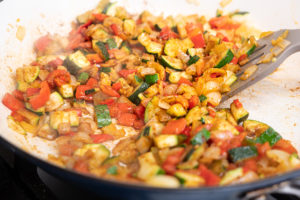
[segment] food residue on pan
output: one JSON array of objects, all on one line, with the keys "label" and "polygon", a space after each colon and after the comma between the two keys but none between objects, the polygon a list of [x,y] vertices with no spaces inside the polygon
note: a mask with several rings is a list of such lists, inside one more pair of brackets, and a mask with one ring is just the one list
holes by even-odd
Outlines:
[{"label": "food residue on pan", "polygon": [[197,5],[198,6],[199,5],[199,1],[197,0],[186,0],[186,2],[190,4]]},{"label": "food residue on pan", "polygon": [[23,41],[24,38],[26,34],[26,30],[24,26],[18,26],[16,33],[16,37],[19,41]]},{"label": "food residue on pan", "polygon": [[300,86],[297,87],[289,89],[291,92],[295,92],[300,90]]},{"label": "food residue on pan", "polygon": [[222,8],[226,7],[228,5],[233,1],[231,0],[221,0],[221,2],[219,3]]}]

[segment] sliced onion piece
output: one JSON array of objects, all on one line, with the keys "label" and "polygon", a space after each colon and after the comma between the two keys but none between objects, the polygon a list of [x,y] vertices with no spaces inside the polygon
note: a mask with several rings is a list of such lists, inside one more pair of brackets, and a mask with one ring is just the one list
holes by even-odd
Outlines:
[{"label": "sliced onion piece", "polygon": [[239,78],[242,80],[246,80],[251,76],[257,71],[258,67],[257,65],[253,65],[249,67],[244,71],[244,72],[242,76]]}]

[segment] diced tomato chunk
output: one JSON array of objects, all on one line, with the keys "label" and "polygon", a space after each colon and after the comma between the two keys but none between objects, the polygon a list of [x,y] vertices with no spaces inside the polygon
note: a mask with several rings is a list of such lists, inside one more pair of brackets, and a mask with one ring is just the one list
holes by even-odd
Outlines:
[{"label": "diced tomato chunk", "polygon": [[101,85],[100,87],[103,93],[109,96],[114,97],[120,97],[120,94],[116,91],[110,86],[106,85]]},{"label": "diced tomato chunk", "polygon": [[75,95],[76,99],[83,99],[89,101],[93,100],[93,96],[92,94],[86,95],[85,92],[87,90],[89,90],[93,88],[94,87],[92,87],[88,85],[79,85],[76,90],[76,94]]},{"label": "diced tomato chunk", "polygon": [[98,81],[94,78],[89,78],[89,79],[86,84],[87,85],[92,87],[93,88],[98,86]]},{"label": "diced tomato chunk", "polygon": [[207,167],[205,165],[201,164],[198,169],[199,169],[200,173],[200,177],[201,175],[205,180],[205,184],[208,186],[215,186],[219,184],[221,179],[220,178],[220,177],[214,174],[211,170],[207,169]]},{"label": "diced tomato chunk", "polygon": [[103,22],[105,18],[109,17],[105,14],[99,13],[94,13],[92,14],[95,18],[95,19],[99,21],[99,22]]},{"label": "diced tomato chunk", "polygon": [[273,147],[275,149],[277,149],[285,151],[288,153],[292,154],[293,153],[297,153],[297,151],[290,142],[290,141],[284,139],[280,139]]},{"label": "diced tomato chunk", "polygon": [[86,161],[76,161],[73,168],[74,168],[74,170],[79,172],[82,173],[87,173],[85,174],[89,173],[88,164]]},{"label": "diced tomato chunk", "polygon": [[240,99],[235,99],[233,102],[237,108],[242,108],[243,107],[242,103],[238,100]]},{"label": "diced tomato chunk", "polygon": [[178,38],[178,35],[174,32],[167,26],[166,26],[163,28],[162,29],[159,36],[161,39],[166,40],[173,38]]},{"label": "diced tomato chunk", "polygon": [[117,105],[120,111],[120,112],[125,113],[133,113],[133,109],[134,109],[132,105],[128,103],[118,103]]},{"label": "diced tomato chunk", "polygon": [[91,137],[93,141],[93,143],[101,143],[111,140],[115,139],[114,138],[112,135],[106,134],[92,134]]},{"label": "diced tomato chunk", "polygon": [[183,118],[176,120],[172,120],[168,121],[167,125],[163,128],[162,133],[163,134],[173,134],[177,135],[182,133],[184,130],[187,124],[186,119],[184,118]]},{"label": "diced tomato chunk", "polygon": [[49,74],[46,79],[46,80],[48,83],[50,87],[54,87],[56,84],[56,86],[60,86],[64,84],[69,83],[71,79],[70,78],[70,74],[69,72],[65,70],[58,69],[56,70],[55,70],[50,73]]},{"label": "diced tomato chunk", "polygon": [[26,90],[26,94],[28,98],[29,97],[37,94],[40,92],[40,89],[38,88],[29,88]]},{"label": "diced tomato chunk", "polygon": [[189,109],[191,109],[196,106],[200,104],[200,101],[198,96],[194,95],[194,97],[193,95],[189,101]]},{"label": "diced tomato chunk", "polygon": [[52,41],[48,35],[44,36],[43,36],[38,39],[35,43],[35,45],[34,43],[36,49],[41,52],[45,51],[47,47],[48,47],[51,42]]},{"label": "diced tomato chunk", "polygon": [[205,41],[202,33],[200,33],[192,37],[191,38],[192,42],[194,43],[194,47],[197,48],[201,48],[205,47],[206,43],[205,45]]},{"label": "diced tomato chunk", "polygon": [[128,113],[121,113],[119,117],[117,119],[118,124],[126,126],[128,126],[132,127],[134,123],[134,122],[137,118],[138,117],[134,114]]},{"label": "diced tomato chunk", "polygon": [[134,108],[134,112],[140,119],[144,119],[145,107],[141,105],[137,106]]},{"label": "diced tomato chunk", "polygon": [[238,58],[237,57],[233,57],[233,58],[230,63],[235,64],[239,63],[238,62]]},{"label": "diced tomato chunk", "polygon": [[101,102],[99,103],[103,105],[105,104],[106,105],[112,105],[116,102],[115,101],[114,99],[107,99]]},{"label": "diced tomato chunk", "polygon": [[119,75],[123,76],[121,77],[127,78],[128,75],[134,73],[138,71],[135,69],[123,69],[119,71]]},{"label": "diced tomato chunk", "polygon": [[39,93],[40,94],[36,95],[29,100],[29,102],[31,105],[33,109],[37,109],[45,105],[48,100],[49,100],[51,92],[50,88],[47,81],[43,81],[41,84],[41,88]]},{"label": "diced tomato chunk", "polygon": [[112,87],[114,90],[119,91],[121,88],[122,87],[121,82],[117,82],[113,84]]},{"label": "diced tomato chunk", "polygon": [[14,111],[11,113],[11,115],[15,120],[19,122],[24,120],[24,117],[18,113]]},{"label": "diced tomato chunk", "polygon": [[22,101],[24,101],[24,97],[23,94],[24,96],[23,92],[22,92],[18,90],[14,90],[12,93],[13,96]]},{"label": "diced tomato chunk", "polygon": [[181,77],[179,81],[178,80],[178,85],[180,85],[184,83],[185,84],[192,86],[193,85],[188,79]]},{"label": "diced tomato chunk", "polygon": [[135,120],[133,126],[134,128],[138,130],[142,129],[142,128],[144,125],[144,121],[142,120]]},{"label": "diced tomato chunk", "polygon": [[271,149],[271,147],[269,143],[270,142],[266,142],[263,144],[258,144],[260,143],[256,144],[256,145],[258,152],[259,155],[261,156],[265,156],[266,152]]},{"label": "diced tomato chunk", "polygon": [[243,169],[244,173],[249,172],[247,171],[252,171],[256,172],[257,170],[257,161],[254,159],[246,159],[248,160],[244,161],[244,165]]}]

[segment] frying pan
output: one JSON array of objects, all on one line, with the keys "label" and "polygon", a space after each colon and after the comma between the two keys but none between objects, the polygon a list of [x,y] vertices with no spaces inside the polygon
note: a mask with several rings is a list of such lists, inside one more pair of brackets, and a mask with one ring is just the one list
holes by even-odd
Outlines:
[{"label": "frying pan", "polygon": [[[67,180],[107,197],[118,199],[199,199],[232,199],[244,197],[247,192],[285,183],[300,176],[300,170],[295,171],[262,180],[244,184],[220,187],[213,187],[189,189],[163,189],[105,180],[81,174],[62,168],[47,161],[48,154],[57,154],[54,141],[49,141],[29,135],[25,136],[15,133],[7,127],[6,118],[10,111],[1,104],[0,109],[0,142],[21,156],[29,160],[46,171],[56,176]],[[33,42],[39,37],[47,33],[57,33],[65,36],[71,28],[70,23],[79,14],[96,6],[97,0],[84,1],[80,0],[49,0],[45,1],[33,0],[5,0],[0,3],[0,68],[1,72],[0,85],[0,99],[6,92],[14,90],[14,73],[16,68],[29,63],[34,59]],[[287,59],[277,71],[267,78],[239,94],[235,98],[239,98],[250,113],[250,118],[260,120],[270,125],[285,138],[291,140],[294,146],[300,151],[300,67],[300,53],[296,53]],[[261,1],[257,0],[247,1],[234,1],[224,9],[230,11],[237,9],[250,12],[249,16],[245,18],[254,26],[262,30],[275,30],[283,28],[291,29],[300,27],[300,1],[295,0],[275,1],[269,0]],[[162,13],[166,15],[173,14],[189,14],[196,13],[202,15],[215,16],[215,11],[219,6],[219,0],[198,0],[190,1],[178,0],[174,1],[168,0],[161,1],[157,0],[124,0],[117,2],[124,7],[131,13],[138,13],[146,9],[157,15]],[[230,99],[222,105],[227,106],[233,100]]]}]

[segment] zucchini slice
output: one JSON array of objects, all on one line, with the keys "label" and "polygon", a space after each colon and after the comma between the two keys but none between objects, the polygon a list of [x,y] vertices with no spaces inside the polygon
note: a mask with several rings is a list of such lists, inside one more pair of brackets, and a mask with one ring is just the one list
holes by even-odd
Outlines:
[{"label": "zucchini slice", "polygon": [[39,116],[42,116],[45,112],[45,107],[42,107],[36,110],[32,108],[31,104],[27,102],[25,102],[25,107],[29,110],[33,112]]},{"label": "zucchini slice", "polygon": [[152,54],[156,54],[160,55],[162,53],[163,45],[159,43],[151,41],[151,40],[148,34],[144,32],[142,33],[138,36],[138,41],[145,47],[147,52]]},{"label": "zucchini slice", "polygon": [[214,67],[217,68],[221,68],[227,64],[230,63],[234,56],[234,55],[230,49],[227,50],[227,51],[223,53],[220,59]]},{"label": "zucchini slice", "polygon": [[193,56],[188,60],[187,65],[189,66],[197,62],[200,58],[199,56],[195,55]]},{"label": "zucchini slice", "polygon": [[106,48],[105,43],[100,41],[94,40],[92,42],[92,46],[96,53],[97,52],[105,61],[109,60],[109,54]]},{"label": "zucchini slice", "polygon": [[186,138],[186,136],[184,135],[169,135],[163,134],[154,137],[154,142],[156,146],[160,149],[171,147],[177,146],[183,142]]},{"label": "zucchini slice", "polygon": [[14,119],[10,114],[8,117],[7,115],[7,123],[9,128],[14,131],[20,134],[25,135],[26,135],[26,132],[20,124],[16,121]]},{"label": "zucchini slice", "polygon": [[16,112],[25,118],[25,121],[34,126],[37,126],[38,123],[40,118],[38,115],[26,109],[21,109]]},{"label": "zucchini slice", "polygon": [[113,49],[117,48],[117,43],[116,43],[114,38],[109,38],[106,42],[107,44],[109,49]]},{"label": "zucchini slice", "polygon": [[270,127],[258,137],[256,138],[255,142],[263,144],[266,142],[269,142],[270,146],[273,146],[275,144],[282,138],[279,133],[274,130],[274,129]]},{"label": "zucchini slice", "polygon": [[23,68],[24,78],[24,79],[27,83],[31,83],[32,82],[38,77],[40,70],[39,66],[27,66]]},{"label": "zucchini slice", "polygon": [[190,142],[193,145],[200,145],[205,141],[207,141],[210,137],[210,132],[206,129],[204,128],[201,130],[193,136]]},{"label": "zucchini slice", "polygon": [[89,78],[89,73],[85,72],[83,72],[79,74],[77,80],[78,81],[82,84],[85,84]]},{"label": "zucchini slice", "polygon": [[148,103],[145,110],[144,118],[144,122],[147,123],[149,121],[155,116],[156,112],[155,110],[156,110],[158,104],[159,98],[156,96],[155,96],[151,99],[150,103],[149,101]]},{"label": "zucchini slice", "polygon": [[257,156],[258,154],[257,150],[255,146],[242,146],[244,147],[239,147],[231,149],[228,151],[231,159],[234,163],[247,159],[253,157]]},{"label": "zucchini slice", "polygon": [[159,75],[157,73],[155,74],[149,74],[145,76],[145,82],[150,85],[152,85],[156,83],[159,79]]},{"label": "zucchini slice", "polygon": [[249,115],[248,111],[242,106],[239,108],[238,109],[234,102],[233,101],[230,106],[231,112],[235,120],[236,120],[238,124],[247,119]]},{"label": "zucchini slice", "polygon": [[132,102],[137,105],[139,105],[141,100],[139,99],[138,95],[143,92],[147,89],[149,88],[149,84],[145,83],[147,82],[143,82],[138,86],[137,86],[135,90],[133,92],[129,97],[128,99]]},{"label": "zucchini slice", "polygon": [[162,65],[171,69],[178,71],[183,71],[183,64],[181,60],[179,59],[168,56],[163,56],[165,55],[161,56],[161,60],[160,60]]},{"label": "zucchini slice", "polygon": [[154,156],[152,152],[148,152],[139,156],[138,159],[140,166],[140,167],[137,173],[137,177],[143,180],[147,180],[156,175],[161,174],[162,170],[160,166],[158,165]]},{"label": "zucchini slice", "polygon": [[58,108],[62,105],[63,105],[64,101],[62,97],[59,93],[55,91],[50,94],[50,98],[49,99],[46,103],[46,107],[45,105],[46,111],[52,111]]},{"label": "zucchini slice", "polygon": [[186,115],[187,111],[185,109],[182,105],[183,104],[178,103],[171,105],[171,106],[167,111],[167,113],[171,115],[172,116],[177,117],[181,117],[185,115]]},{"label": "zucchini slice", "polygon": [[247,52],[247,56],[249,56],[253,53],[256,48],[256,46],[254,43],[249,50]]},{"label": "zucchini slice", "polygon": [[79,72],[78,71],[86,67],[90,66],[90,63],[82,52],[78,50],[74,53],[67,56],[63,63],[63,64],[68,70],[71,74],[75,75]]},{"label": "zucchini slice", "polygon": [[197,175],[189,173],[182,171],[178,171],[175,173],[175,177],[177,177],[179,179],[180,183],[184,185],[184,186],[195,187],[199,187],[199,186],[204,184],[205,182],[205,180],[201,177]]},{"label": "zucchini slice", "polygon": [[151,186],[167,188],[176,188],[180,186],[178,179],[172,176],[166,175],[156,175],[146,180],[146,183]]},{"label": "zucchini slice", "polygon": [[187,54],[191,56],[200,55],[202,55],[204,51],[202,48],[190,48],[187,50]]},{"label": "zucchini slice", "polygon": [[79,118],[76,111],[54,111],[56,112],[51,112],[50,117],[50,124],[51,128],[56,129],[57,129],[60,123],[70,123],[71,126],[78,126],[79,124]]},{"label": "zucchini slice", "polygon": [[243,123],[243,127],[245,130],[246,131],[252,132],[253,134],[253,132],[257,135],[262,135],[260,134],[264,132],[270,127],[266,124],[255,120],[245,120]]},{"label": "zucchini slice", "polygon": [[220,183],[220,185],[225,185],[230,183],[236,179],[242,176],[243,176],[243,168],[239,167],[239,168],[234,169],[227,172],[225,174],[221,180]]},{"label": "zucchini slice", "polygon": [[117,5],[116,2],[109,2],[104,8],[102,12],[104,14],[111,16],[115,16],[116,12]]},{"label": "zucchini slice", "polygon": [[71,84],[64,84],[58,88],[59,93],[65,98],[69,98],[73,97],[73,88]]},{"label": "zucchini slice", "polygon": [[110,124],[111,124],[112,121],[110,115],[109,110],[107,106],[108,105],[96,105],[95,108],[95,112],[97,124],[98,127],[101,128]]},{"label": "zucchini slice", "polygon": [[76,150],[74,153],[75,156],[83,157],[87,151],[89,151],[93,152],[93,157],[89,162],[93,161],[93,164],[97,164],[98,166],[102,164],[110,155],[110,151],[102,144],[85,144],[84,146]]},{"label": "zucchini slice", "polygon": [[[229,131],[233,134],[235,135],[239,135],[239,131],[230,123],[227,120],[223,119],[219,118],[221,119],[215,119],[217,120],[212,128],[212,130],[225,131]],[[206,121],[205,119],[206,123],[208,123],[207,120]]]},{"label": "zucchini slice", "polygon": [[129,54],[132,52],[132,51],[129,45],[126,41],[123,41],[121,44],[120,49],[124,51]]}]

